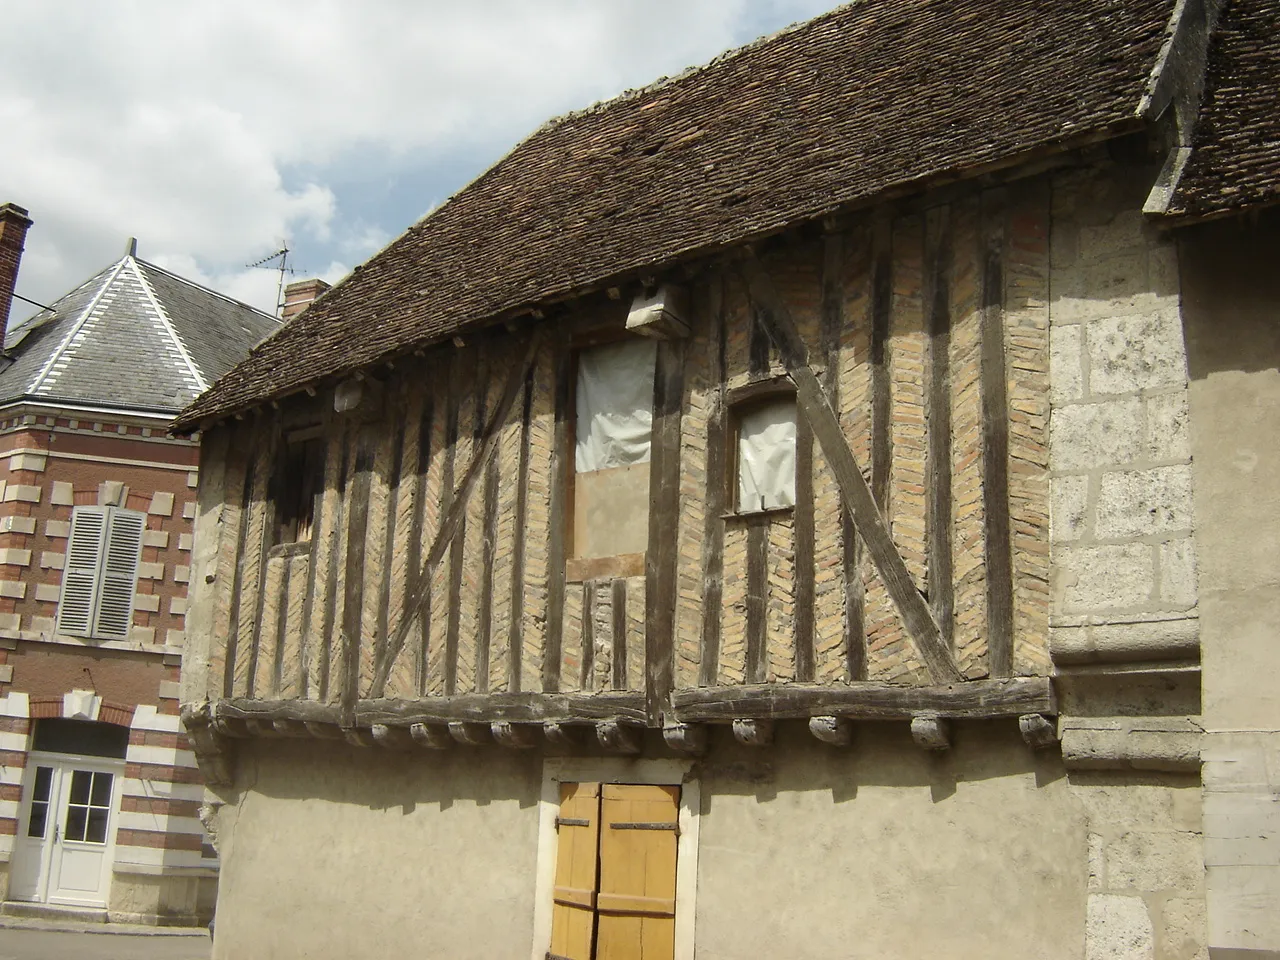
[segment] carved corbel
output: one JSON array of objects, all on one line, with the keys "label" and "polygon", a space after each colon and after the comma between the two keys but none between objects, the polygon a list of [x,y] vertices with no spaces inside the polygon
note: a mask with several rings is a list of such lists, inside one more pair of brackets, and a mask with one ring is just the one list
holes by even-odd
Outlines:
[{"label": "carved corbel", "polygon": [[250,730],[247,721],[239,719],[220,717],[214,715],[211,721],[211,725],[216,732],[222,736],[237,739],[246,739],[253,735]]},{"label": "carved corbel", "polygon": [[405,728],[383,724],[374,724],[371,728],[371,734],[374,741],[381,747],[392,750],[409,750],[415,747],[415,742],[409,731]]},{"label": "carved corbel", "polygon": [[575,748],[580,747],[584,744],[586,728],[581,725],[574,725],[557,722],[546,722],[543,728],[547,741],[556,746],[564,748]]},{"label": "carved corbel", "polygon": [[537,746],[536,726],[525,724],[517,724],[507,721],[494,721],[491,726],[491,733],[495,741],[501,746],[513,749],[531,749]]},{"label": "carved corbel", "polygon": [[668,747],[678,752],[696,755],[700,755],[706,753],[708,742],[708,735],[706,727],[700,724],[675,723],[664,726],[663,731],[663,738]]},{"label": "carved corbel", "polygon": [[911,720],[911,730],[912,736],[917,745],[925,749],[937,751],[949,750],[951,746],[951,732],[949,722],[941,717],[918,716]]},{"label": "carved corbel", "polygon": [[774,722],[769,720],[735,719],[732,723],[733,735],[738,742],[746,746],[759,747],[767,746],[773,743],[774,735]]},{"label": "carved corbel", "polygon": [[305,723],[297,720],[277,719],[272,724],[276,736],[288,738],[305,738],[309,736],[309,732]]},{"label": "carved corbel", "polygon": [[257,718],[247,718],[243,721],[247,729],[249,736],[257,738],[276,738],[278,734],[272,720],[267,719]]},{"label": "carved corbel", "polygon": [[415,723],[409,727],[410,735],[419,746],[434,750],[442,750],[451,748],[455,742],[447,727],[435,724]]},{"label": "carved corbel", "polygon": [[472,747],[485,745],[490,742],[490,730],[489,725],[483,723],[467,722],[450,722],[447,729],[454,740],[463,745]]},{"label": "carved corbel", "polygon": [[1051,720],[1039,714],[1028,714],[1020,716],[1018,720],[1020,731],[1025,742],[1034,750],[1044,749],[1055,745],[1059,742],[1056,726]]},{"label": "carved corbel", "polygon": [[370,730],[361,728],[349,727],[351,728],[343,728],[343,736],[346,742],[354,746],[366,748],[375,746],[376,742]]},{"label": "carved corbel", "polygon": [[307,732],[312,738],[327,740],[344,740],[342,729],[335,724],[312,721],[306,721],[304,725]]},{"label": "carved corbel", "polygon": [[851,721],[847,718],[832,716],[816,716],[810,718],[808,724],[810,733],[817,739],[825,743],[836,746],[846,746],[850,744],[853,730]]},{"label": "carved corbel", "polygon": [[210,786],[231,786],[234,780],[234,756],[231,743],[218,732],[214,723],[211,706],[207,701],[197,705],[184,705],[181,710],[181,718],[198,765],[205,780]]},{"label": "carved corbel", "polygon": [[641,752],[641,730],[638,726],[611,721],[596,723],[595,731],[598,741],[604,749],[613,752],[628,754],[635,754]]}]

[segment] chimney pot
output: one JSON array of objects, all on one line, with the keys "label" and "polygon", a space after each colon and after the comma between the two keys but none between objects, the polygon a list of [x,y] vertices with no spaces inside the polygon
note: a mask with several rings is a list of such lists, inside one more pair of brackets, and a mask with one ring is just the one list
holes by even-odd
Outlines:
[{"label": "chimney pot", "polygon": [[32,224],[26,209],[10,202],[0,205],[0,351],[2,351],[19,267],[27,231]]}]

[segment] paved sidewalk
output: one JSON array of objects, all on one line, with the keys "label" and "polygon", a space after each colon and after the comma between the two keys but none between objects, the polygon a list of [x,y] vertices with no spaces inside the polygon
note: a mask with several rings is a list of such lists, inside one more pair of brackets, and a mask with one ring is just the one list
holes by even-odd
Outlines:
[{"label": "paved sidewalk", "polygon": [[105,924],[88,924],[3,917],[0,921],[0,960],[210,960],[211,943],[206,931],[177,928]]}]

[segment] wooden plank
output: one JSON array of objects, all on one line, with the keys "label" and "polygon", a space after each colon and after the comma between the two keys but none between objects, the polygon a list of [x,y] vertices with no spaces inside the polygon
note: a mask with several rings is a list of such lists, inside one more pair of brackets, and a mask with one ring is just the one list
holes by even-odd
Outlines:
[{"label": "wooden plank", "polygon": [[612,581],[611,590],[612,635],[611,678],[613,690],[626,690],[628,685],[627,670],[627,584],[625,579],[619,578]]},{"label": "wooden plank", "polygon": [[255,546],[259,550],[258,577],[252,633],[247,672],[247,691],[250,696],[255,694],[258,660],[260,655],[266,595],[268,553],[273,545],[276,528],[277,503],[282,499],[283,492],[280,487],[284,473],[280,459],[282,439],[281,416],[278,410],[273,417],[263,458],[271,471],[267,484],[261,542]]},{"label": "wooden plank", "polygon": [[492,456],[486,468],[484,489],[483,570],[477,618],[475,689],[482,693],[489,689],[492,634],[492,616],[494,596],[494,562],[497,546],[498,506],[500,475],[500,466],[498,456]]},{"label": "wooden plank", "polygon": [[[313,502],[313,512],[312,533],[308,551],[308,571],[300,621],[299,660],[300,666],[299,695],[305,697],[309,695],[311,642],[310,634],[313,617],[318,573],[319,543],[324,531],[325,484],[322,482],[315,494]],[[326,444],[325,477],[329,475],[330,457],[339,449],[332,441]],[[328,407],[323,419],[325,436],[329,438],[334,420]]]},{"label": "wooden plank", "polygon": [[950,350],[951,315],[950,309],[951,224],[948,207],[939,207],[927,214],[924,274],[924,295],[927,333],[929,337],[926,420],[927,430],[926,490],[928,498],[926,520],[927,534],[929,602],[942,639],[950,647],[954,647],[954,609],[955,603],[952,546],[952,440]]},{"label": "wooden plank", "polygon": [[788,312],[760,264],[753,258],[743,261],[742,268],[752,297],[760,307],[760,314],[796,385],[797,401],[836,476],[840,490],[871,557],[901,615],[915,646],[934,680],[949,681],[962,678],[951,650],[943,641],[927,603],[916,588],[894,544],[880,512],[829,403],[808,362],[808,352]]},{"label": "wooden plank", "polygon": [[812,681],[815,676],[815,544],[813,466],[813,434],[806,418],[800,415],[797,419],[795,475],[796,497],[794,517],[795,609],[794,641],[795,645],[795,678],[799,681]]},{"label": "wooden plank", "polygon": [[649,724],[662,727],[662,717],[669,709],[669,700],[673,686],[676,595],[677,585],[677,530],[679,515],[682,405],[686,341],[682,339],[658,342],[656,360],[651,462],[649,534],[646,555],[646,634],[645,671]]},{"label": "wooden plank", "polygon": [[750,718],[770,720],[803,719],[818,716],[832,716],[863,720],[901,720],[924,714],[963,719],[1022,716],[1028,713],[1055,714],[1056,705],[1049,677],[1029,677],[964,682],[938,686],[904,686],[872,681],[835,685],[799,684],[765,684],[679,690],[675,694],[675,713],[681,722],[720,722]]},{"label": "wooden plank", "polygon": [[521,418],[520,445],[517,471],[510,602],[510,619],[508,631],[508,689],[518,693],[522,688],[522,654],[524,639],[523,625],[525,586],[525,549],[530,450],[530,438],[533,396],[533,372],[531,369],[525,378]]},{"label": "wooden plank", "polygon": [[349,726],[354,719],[354,707],[359,695],[359,654],[362,637],[362,614],[365,556],[374,453],[371,444],[361,441],[355,457],[354,476],[349,495],[346,556],[343,583],[344,590],[342,626],[343,658],[342,699],[344,726]]},{"label": "wooden plank", "polygon": [[546,635],[542,668],[542,687],[545,692],[557,692],[560,687],[564,615],[565,565],[567,552],[568,520],[571,510],[568,502],[570,473],[574,464],[574,452],[571,448],[575,413],[573,406],[574,367],[573,356],[566,342],[560,342],[555,357],[555,424],[551,462],[551,485],[548,512],[549,536],[547,552],[547,602]]},{"label": "wooden plank", "polygon": [[766,678],[767,665],[768,533],[770,521],[768,515],[752,515],[746,519],[747,534],[746,637],[745,677],[748,684],[761,682]]},{"label": "wooden plank", "polygon": [[234,681],[238,652],[239,612],[243,592],[244,570],[248,546],[247,541],[250,526],[252,505],[252,493],[256,483],[256,444],[251,444],[241,452],[245,459],[244,479],[240,501],[240,521],[236,545],[238,555],[235,562],[229,606],[229,618],[226,638],[223,689],[224,696],[230,696],[234,691]]},{"label": "wooden plank", "polygon": [[1007,677],[1012,671],[1013,627],[1013,587],[1009,495],[1009,446],[1003,324],[1004,300],[1005,192],[993,191],[983,197],[981,244],[981,374],[984,442],[983,453],[985,536],[987,567],[988,648],[989,673],[994,677]]},{"label": "wooden plank", "polygon": [[873,226],[871,326],[872,451],[871,456],[871,488],[875,502],[882,512],[887,507],[891,459],[891,398],[887,350],[892,302],[892,224],[886,215],[877,218]]},{"label": "wooden plank", "polygon": [[551,940],[549,956],[563,957],[567,960],[593,960],[596,927],[594,910],[599,870],[600,783],[565,783],[560,785],[560,801],[553,899]]},{"label": "wooden plank", "polygon": [[[422,407],[419,414],[418,454],[415,466],[415,502],[413,506],[406,565],[409,577],[420,568],[422,539],[427,500],[429,495],[428,478],[432,453],[432,432],[434,425],[434,398],[429,388],[424,393]],[[421,616],[413,618],[409,609],[410,593],[405,589],[401,621],[416,620],[410,636],[413,646],[415,689],[425,693],[427,672],[429,628],[431,616],[431,590],[427,592]]]},{"label": "wooden plank", "polygon": [[470,493],[483,469],[496,450],[501,426],[509,415],[532,364],[541,336],[536,329],[531,336],[522,363],[511,368],[502,398],[488,419],[479,448],[472,451],[472,457],[444,516],[423,566],[407,592],[406,613],[382,659],[376,666],[371,692],[374,697],[380,696],[385,689],[388,673],[408,634],[421,615],[430,593],[434,572],[457,531]]},{"label": "wooden plank", "polygon": [[[456,529],[450,543],[448,573],[447,622],[442,666],[445,695],[456,694],[462,611],[462,585],[466,552],[467,512],[464,505],[458,512]],[[468,378],[462,375],[462,352],[457,352],[451,367],[451,386],[458,401],[453,404],[454,416],[454,440],[450,448],[456,453],[458,446],[457,440],[464,428],[458,417],[463,391],[475,392],[475,413],[482,418],[485,395],[478,354],[473,352],[476,363]],[[451,512],[456,500],[451,499]],[[472,443],[473,458],[476,445]]]},{"label": "wooden plank", "polygon": [[337,480],[337,500],[332,538],[334,542],[330,545],[328,569],[326,573],[326,594],[321,637],[323,652],[319,665],[318,690],[319,699],[323,701],[329,699],[331,664],[333,660],[333,642],[336,625],[337,595],[340,582],[339,573],[339,550],[336,544],[345,529],[345,516],[348,493],[352,437],[350,428],[345,420],[340,427],[341,439],[341,449],[339,469]]},{"label": "wooden plank", "polygon": [[277,609],[275,640],[271,673],[271,695],[278,698],[282,687],[284,656],[288,626],[290,584],[292,569],[292,557],[284,557]]},{"label": "wooden plank", "polygon": [[711,282],[711,354],[708,374],[709,382],[716,385],[710,392],[706,444],[706,486],[702,551],[703,577],[703,601],[700,658],[698,683],[703,686],[716,684],[718,677],[722,615],[725,522],[724,518],[727,487],[726,466],[727,454],[725,386],[726,356],[725,275],[719,272]]},{"label": "wooden plank", "polygon": [[393,565],[396,548],[396,533],[403,476],[406,413],[402,406],[404,398],[402,393],[399,409],[393,409],[391,414],[394,424],[392,443],[392,460],[389,468],[387,512],[381,571],[381,581],[379,589],[375,639],[375,657],[379,660],[385,656],[385,649],[389,642],[388,629]]},{"label": "wooden plank", "polygon": [[582,584],[582,621],[579,688],[590,693],[594,688],[595,621],[596,609],[596,581],[587,581]]},{"label": "wooden plank", "polygon": [[680,786],[671,785],[605,784],[601,790],[601,829],[599,841],[599,887],[597,919],[596,960],[629,960],[674,957],[677,835],[674,830],[639,830],[617,829],[617,825],[641,823],[673,824],[678,821]]}]

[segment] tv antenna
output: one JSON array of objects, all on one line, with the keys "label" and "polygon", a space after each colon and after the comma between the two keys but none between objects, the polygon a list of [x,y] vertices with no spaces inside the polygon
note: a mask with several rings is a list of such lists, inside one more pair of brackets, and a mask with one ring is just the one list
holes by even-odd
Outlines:
[{"label": "tv antenna", "polygon": [[246,264],[246,268],[260,268],[277,270],[279,275],[277,297],[276,315],[281,316],[283,305],[283,291],[286,273],[292,276],[295,271],[287,264],[290,251],[285,240],[280,249],[265,257],[255,262]]}]

